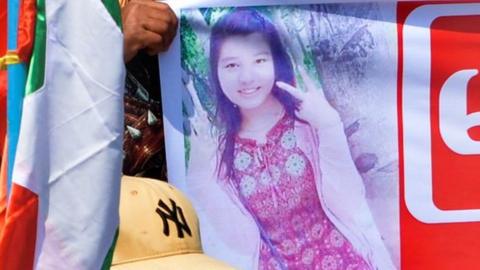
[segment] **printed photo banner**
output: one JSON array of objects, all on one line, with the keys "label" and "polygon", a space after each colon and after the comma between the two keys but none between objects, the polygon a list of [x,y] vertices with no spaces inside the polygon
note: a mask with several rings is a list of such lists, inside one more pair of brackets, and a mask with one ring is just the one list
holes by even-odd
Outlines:
[{"label": "printed photo banner", "polygon": [[478,269],[480,248],[480,170],[480,76],[480,1],[416,2],[234,1],[170,1],[180,19],[180,30],[169,52],[160,56],[160,66],[169,180],[189,195],[199,215],[205,252],[241,269]]}]

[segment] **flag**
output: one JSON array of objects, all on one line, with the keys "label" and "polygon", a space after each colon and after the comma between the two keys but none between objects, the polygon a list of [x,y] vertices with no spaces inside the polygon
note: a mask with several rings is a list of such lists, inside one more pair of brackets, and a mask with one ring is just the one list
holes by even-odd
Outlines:
[{"label": "flag", "polygon": [[2,153],[2,159],[0,162],[0,217],[0,236],[2,233],[5,222],[5,218],[7,206],[7,168],[8,162],[7,164],[8,159],[6,155],[7,149],[7,141],[9,140],[5,139],[3,148]]},{"label": "flag", "polygon": [[[0,152],[3,153],[4,137],[6,133],[6,92],[7,88],[6,75],[6,66],[2,63],[6,60],[0,60]],[[0,59],[4,59],[7,51],[7,0],[0,0]],[[0,154],[0,157],[2,157],[2,154]]]},{"label": "flag", "polygon": [[[6,205],[8,190],[10,183],[11,170],[8,166],[13,163],[15,149],[18,136],[18,131],[21,115],[22,102],[25,85],[26,73],[33,43],[34,23],[36,15],[35,10],[35,0],[24,0],[20,2],[16,0],[8,1],[8,6],[6,0],[0,0],[0,71],[0,108],[1,112],[0,129],[0,149],[5,148],[1,152],[2,162],[0,172],[0,233],[3,228],[4,219],[6,212]],[[15,143],[6,144],[8,134],[10,134],[10,140]],[[10,12],[11,16],[7,16],[7,10]],[[8,85],[8,77],[10,77],[10,85]],[[7,96],[9,96],[8,103],[7,107]],[[19,16],[14,16],[14,14],[19,14]],[[10,91],[10,95],[6,94]]]},{"label": "flag", "polygon": [[86,0],[80,1],[58,0],[37,0],[35,38],[23,99],[18,141],[13,162],[12,183],[5,226],[0,239],[0,261],[4,269],[100,269],[104,264],[115,237],[118,226],[118,201],[121,171],[123,124],[123,96],[125,71],[123,61],[123,38],[120,27],[118,2],[114,0]]},{"label": "flag", "polygon": [[[7,159],[5,152],[6,122],[6,104],[7,82],[7,78],[6,65],[2,64],[6,60],[0,60],[0,165],[0,235],[1,233],[6,212],[7,190],[6,167],[5,167]],[[7,0],[0,0],[0,59],[4,59],[7,51]]]}]

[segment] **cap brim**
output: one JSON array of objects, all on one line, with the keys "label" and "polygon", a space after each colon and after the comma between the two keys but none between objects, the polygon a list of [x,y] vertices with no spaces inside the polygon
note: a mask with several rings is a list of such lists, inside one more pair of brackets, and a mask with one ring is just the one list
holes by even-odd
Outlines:
[{"label": "cap brim", "polygon": [[230,270],[235,269],[219,261],[205,255],[201,253],[190,253],[186,254],[183,254],[150,259],[142,260],[131,262],[114,265],[109,269],[114,270],[140,270],[138,269],[147,270],[216,270]]}]

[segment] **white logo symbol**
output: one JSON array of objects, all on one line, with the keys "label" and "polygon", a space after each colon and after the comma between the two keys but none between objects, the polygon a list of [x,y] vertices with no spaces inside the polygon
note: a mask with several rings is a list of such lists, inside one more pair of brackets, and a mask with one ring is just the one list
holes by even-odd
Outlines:
[{"label": "white logo symbol", "polygon": [[[403,132],[404,142],[403,146],[404,160],[405,197],[407,208],[414,217],[423,222],[430,223],[480,222],[480,209],[468,210],[443,210],[437,207],[433,201],[432,174],[431,136],[430,101],[431,60],[430,26],[436,18],[447,16],[457,16],[480,15],[480,4],[441,4],[422,6],[416,9],[408,16],[403,29],[404,66],[403,81]],[[467,131],[470,127],[480,125],[480,112],[467,114],[467,85],[470,79],[478,74],[478,70],[461,70],[452,74],[442,86],[440,96],[440,129],[441,137],[452,151],[464,155],[480,154],[480,142],[472,140],[468,135]]]}]

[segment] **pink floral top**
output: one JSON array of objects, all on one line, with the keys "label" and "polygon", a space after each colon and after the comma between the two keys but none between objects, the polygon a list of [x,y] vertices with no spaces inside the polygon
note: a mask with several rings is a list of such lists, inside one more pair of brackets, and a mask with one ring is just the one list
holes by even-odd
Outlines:
[{"label": "pink floral top", "polygon": [[251,213],[259,228],[261,237],[259,269],[264,269],[335,270],[372,269],[338,230],[324,213],[318,196],[313,168],[306,156],[297,146],[294,130],[294,120],[285,114],[268,133],[265,144],[258,144],[255,140],[236,137],[234,160],[234,171],[235,177],[230,182],[244,206]]}]

